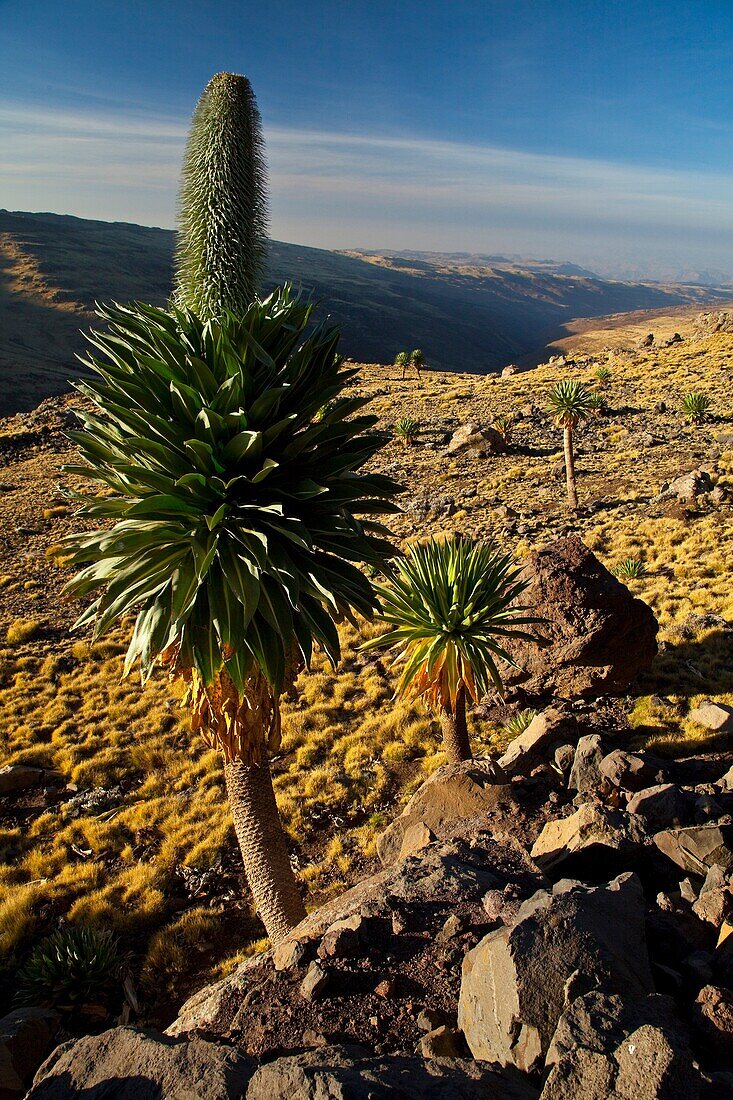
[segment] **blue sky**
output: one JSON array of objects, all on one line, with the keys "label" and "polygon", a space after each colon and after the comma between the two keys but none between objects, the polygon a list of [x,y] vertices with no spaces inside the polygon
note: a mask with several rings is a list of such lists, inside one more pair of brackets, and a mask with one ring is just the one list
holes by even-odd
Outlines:
[{"label": "blue sky", "polygon": [[213,72],[226,69],[250,76],[263,117],[271,174],[273,237],[326,247],[411,248],[500,252],[571,259],[609,272],[668,274],[711,268],[733,274],[733,4],[730,0],[625,0],[448,0],[444,2],[325,0],[253,4],[243,0],[125,0],[0,0],[0,206],[172,226],[177,177],[187,125],[198,95]]}]

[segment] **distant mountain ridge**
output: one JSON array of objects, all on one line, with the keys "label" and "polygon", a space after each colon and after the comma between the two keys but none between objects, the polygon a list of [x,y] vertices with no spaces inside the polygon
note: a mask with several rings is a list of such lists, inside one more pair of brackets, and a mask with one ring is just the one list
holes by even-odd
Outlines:
[{"label": "distant mountain ridge", "polygon": [[[731,290],[679,285],[610,282],[563,263],[453,254],[402,252],[341,252],[271,241],[267,285],[290,280],[319,301],[319,316],[328,315],[342,330],[342,351],[361,362],[391,362],[397,350],[421,346],[430,365],[442,369],[489,373],[532,351],[570,318],[727,300]],[[84,347],[79,330],[93,324],[94,301],[144,299],[162,305],[170,293],[174,232],[124,223],[109,223],[53,214],[0,211],[0,415],[34,407],[44,397],[65,391],[69,378],[82,370],[73,355]]]}]

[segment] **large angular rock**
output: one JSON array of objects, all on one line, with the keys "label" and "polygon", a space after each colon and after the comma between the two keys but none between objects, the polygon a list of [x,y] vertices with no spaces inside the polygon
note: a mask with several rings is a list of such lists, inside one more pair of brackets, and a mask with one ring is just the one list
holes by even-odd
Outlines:
[{"label": "large angular rock", "polygon": [[674,497],[682,502],[692,502],[699,496],[713,490],[713,484],[709,472],[703,469],[699,469],[679,476],[672,481],[664,492],[665,496]]},{"label": "large angular rock", "polygon": [[529,775],[533,768],[544,762],[548,757],[550,748],[578,738],[578,727],[576,719],[565,711],[557,707],[550,707],[536,715],[525,731],[514,738],[498,762],[502,770],[509,776],[518,774]]},{"label": "large angular rock", "polygon": [[117,1027],[95,1036],[88,1036],[62,1044],[40,1068],[28,1096],[32,1100],[67,1100],[71,1097],[83,1097],[87,1100],[160,1100],[164,1097],[174,1100],[223,1100],[242,1096],[255,1068],[254,1062],[233,1048],[195,1037],[189,1041],[172,1039],[157,1032],[126,1027]]},{"label": "large angular rock", "polygon": [[660,1100],[697,1100],[701,1095],[701,1077],[693,1063],[685,1034],[674,1014],[673,1004],[667,997],[625,998],[599,991],[593,991],[573,1000],[561,1017],[547,1055],[547,1064],[551,1069],[540,1100]]},{"label": "large angular rock", "polygon": [[408,1100],[519,1100],[534,1100],[538,1090],[516,1078],[511,1079],[488,1067],[482,1067],[467,1059],[433,1059],[426,1061],[417,1057],[371,1055],[364,1047],[334,1046],[279,1058],[260,1067],[253,1076],[246,1093],[246,1100],[379,1100],[394,1096]]},{"label": "large angular rock", "polygon": [[17,1009],[0,1019],[0,1100],[10,1100],[15,1097],[23,1097],[31,1083],[35,1072],[50,1050],[59,1022],[59,1017],[53,1011],[41,1008],[30,1007]]},{"label": "large angular rock", "polygon": [[424,847],[430,837],[444,839],[456,823],[476,820],[501,804],[512,805],[514,793],[502,770],[489,762],[468,761],[457,765],[445,765],[437,769],[414,794],[400,816],[394,820],[378,838],[377,851],[382,864],[388,866]]},{"label": "large angular rock", "polygon": [[629,813],[641,815],[651,829],[661,829],[669,825],[684,825],[694,811],[694,796],[671,783],[662,783],[640,790],[629,799],[627,807]]},{"label": "large angular rock", "polygon": [[698,826],[670,829],[659,832],[654,836],[654,842],[663,853],[686,872],[706,876],[709,869],[716,864],[726,871],[733,870],[733,825],[706,824]]},{"label": "large angular rock", "polygon": [[39,785],[43,779],[44,773],[43,769],[20,764],[12,764],[0,768],[0,795],[7,795]]},{"label": "large angular rock", "polygon": [[571,816],[547,822],[533,845],[531,852],[532,857],[543,871],[554,871],[571,860],[577,865],[582,854],[583,866],[599,860],[600,866],[611,857],[627,857],[637,853],[650,842],[641,818],[617,809],[613,809],[594,803],[585,803]]},{"label": "large angular rock", "polygon": [[723,734],[733,732],[733,706],[710,702],[706,702],[691,710],[688,717],[691,721],[712,731]]},{"label": "large angular rock", "polygon": [[552,892],[540,891],[521,906],[515,925],[490,932],[464,959],[459,1005],[459,1022],[474,1057],[531,1073],[540,1069],[569,995],[584,992],[602,983],[622,995],[643,995],[654,991],[644,936],[644,898],[637,876],[626,874],[603,886],[592,887],[565,879],[556,885]]},{"label": "large angular rock", "polygon": [[447,453],[452,455],[459,453],[468,454],[472,457],[485,457],[492,454],[505,454],[509,449],[504,439],[496,429],[490,427],[482,429],[477,423],[467,423],[455,431],[448,445]]},{"label": "large angular rock", "polygon": [[655,784],[664,782],[665,778],[661,763],[653,758],[616,749],[601,760],[600,773],[607,786],[635,792]]},{"label": "large angular rock", "polygon": [[596,789],[600,781],[600,766],[603,756],[602,740],[599,734],[589,734],[580,738],[577,744],[568,782],[568,787],[580,794],[587,794]]},{"label": "large angular rock", "polygon": [[593,697],[623,690],[650,665],[657,651],[656,637],[658,625],[652,610],[614,577],[575,535],[554,542],[530,555],[524,572],[529,585],[521,601],[532,609],[532,613],[547,620],[534,629],[546,642],[543,646],[524,641],[507,639],[505,644],[521,671],[506,669],[508,683],[521,683],[524,690],[536,694],[552,694],[561,698]]}]

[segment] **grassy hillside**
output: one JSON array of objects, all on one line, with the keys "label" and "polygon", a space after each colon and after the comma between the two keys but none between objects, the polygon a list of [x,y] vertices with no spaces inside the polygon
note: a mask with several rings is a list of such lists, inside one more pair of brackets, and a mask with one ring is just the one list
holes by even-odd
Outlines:
[{"label": "grassy hillside", "polygon": [[[340,253],[272,241],[268,278],[271,284],[291,280],[313,295],[343,331],[343,352],[361,361],[391,360],[400,348],[421,346],[435,368],[482,373],[494,371],[545,342],[572,318],[643,308],[650,309],[725,298],[731,292],[697,287],[615,283],[592,278],[580,269],[545,262],[524,266],[477,257],[404,256]],[[173,234],[169,231],[119,223],[106,223],[50,214],[0,213],[0,415],[33,407],[45,396],[63,392],[78,367],[73,354],[83,346],[78,330],[91,324],[95,300],[144,298],[162,305],[170,290]]]},{"label": "grassy hillside", "polygon": [[[0,950],[6,974],[26,957],[30,946],[61,917],[124,932],[145,1013],[173,1008],[192,984],[250,948],[262,933],[242,886],[242,870],[228,812],[219,760],[190,730],[162,675],[142,689],[135,679],[120,681],[124,633],[95,644],[70,631],[78,608],[60,595],[68,572],[55,544],[76,522],[57,490],[60,464],[70,456],[62,435],[72,399],[64,398],[0,425],[0,765],[20,762],[58,770],[57,783],[5,800],[0,815]],[[681,756],[729,746],[689,722],[689,710],[703,697],[733,703],[733,561],[733,432],[733,336],[717,336],[612,359],[608,414],[595,418],[578,432],[579,515],[570,517],[565,509],[560,434],[544,409],[547,390],[569,368],[544,367],[505,379],[436,372],[402,383],[390,367],[364,366],[354,388],[369,394],[386,427],[404,414],[418,418],[422,426],[414,447],[389,444],[374,465],[403,481],[402,514],[391,524],[400,543],[432,533],[459,531],[495,539],[518,555],[575,530],[610,568],[630,556],[643,560],[646,572],[629,586],[653,607],[660,621],[662,648],[653,667],[626,696],[593,703],[593,721],[621,732],[621,744],[651,744],[657,751]],[[373,861],[375,837],[411,789],[441,761],[437,726],[419,706],[393,702],[394,675],[377,655],[360,653],[358,644],[376,628],[345,629],[344,662],[335,675],[318,659],[285,704],[283,745],[274,765],[278,800],[312,904],[360,876]],[[482,459],[446,456],[443,444],[450,431],[470,420],[486,425],[498,414],[518,414],[511,454]],[[688,506],[657,497],[663,482],[704,464],[721,491]],[[492,752],[507,742],[500,712],[481,711],[470,718],[477,751]],[[690,426],[680,413],[680,398],[694,388],[713,398],[712,417],[701,426]],[[592,383],[594,363],[573,367],[573,375]]]}]

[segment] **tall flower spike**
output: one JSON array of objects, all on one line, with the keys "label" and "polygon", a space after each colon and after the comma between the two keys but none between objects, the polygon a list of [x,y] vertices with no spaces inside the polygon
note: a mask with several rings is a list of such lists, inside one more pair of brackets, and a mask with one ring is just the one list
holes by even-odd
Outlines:
[{"label": "tall flower spike", "polygon": [[195,109],[183,164],[179,202],[173,302],[178,308],[191,310],[204,320],[219,316],[226,310],[242,315],[257,294],[266,259],[268,223],[267,177],[261,121],[254,94],[247,77],[229,73],[217,73],[207,84]]}]

